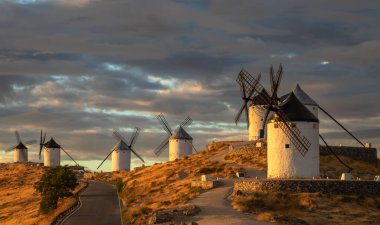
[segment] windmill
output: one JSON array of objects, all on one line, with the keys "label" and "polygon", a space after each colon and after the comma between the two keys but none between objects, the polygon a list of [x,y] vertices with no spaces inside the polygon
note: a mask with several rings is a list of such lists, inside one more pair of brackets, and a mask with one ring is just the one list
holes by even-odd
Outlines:
[{"label": "windmill", "polygon": [[[366,148],[368,147],[356,137],[336,119],[317,103],[302,89],[301,88],[299,84],[298,83],[296,87],[293,91],[294,95],[317,117],[318,117],[318,113],[320,109],[326,116],[327,116],[331,119],[340,127],[362,146]],[[328,150],[334,155],[341,164],[347,168],[349,173],[352,169],[352,168],[342,161],[339,157],[330,147],[327,143],[324,138],[320,133],[319,136],[322,141],[325,145]],[[285,99],[290,93],[282,97],[282,99]]]},{"label": "windmill", "polygon": [[145,162],[142,157],[137,154],[133,147],[140,133],[140,128],[136,127],[136,131],[135,132],[131,137],[130,141],[128,143],[127,141],[119,132],[115,130],[113,133],[114,138],[116,138],[119,142],[114,147],[111,151],[101,163],[97,168],[98,170],[108,157],[112,154],[112,171],[116,171],[125,170],[129,171],[130,170],[131,162],[131,152],[137,157],[144,163],[146,163]]},{"label": "windmill", "polygon": [[[319,149],[318,134],[319,120],[291,93],[282,103],[277,94],[280,84],[283,72],[281,64],[275,76],[273,66],[270,67],[271,93],[270,98],[262,97],[260,94],[264,89],[257,79],[253,78],[248,72],[242,69],[239,74],[237,80],[238,83],[243,83],[250,88],[259,99],[264,102],[263,107],[265,110],[262,129],[267,125],[268,178],[310,178],[315,176],[319,176]],[[273,114],[269,121],[266,121],[271,111]]]},{"label": "windmill", "polygon": [[[238,123],[244,111],[246,116],[246,121],[249,132],[249,141],[255,141],[259,139],[264,137],[264,129],[262,129],[264,120],[264,111],[262,106],[266,103],[261,99],[268,99],[270,98],[268,93],[264,88],[258,95],[254,95],[254,91],[249,84],[247,84],[245,80],[238,79],[237,82],[239,84],[241,92],[241,96],[243,103],[235,118],[235,124],[239,124]],[[256,79],[257,84],[260,81],[261,75],[260,73]],[[246,71],[243,72],[247,73]]]},{"label": "windmill", "polygon": [[45,143],[46,133],[43,134],[43,132],[41,129],[40,138],[40,145],[39,158],[41,161],[41,153],[43,149],[44,151],[44,166],[51,167],[55,167],[60,165],[60,150],[64,151],[65,155],[66,154],[78,167],[79,165],[64,148],[61,147],[52,137],[49,141]]},{"label": "windmill", "polygon": [[15,134],[16,140],[18,144],[9,148],[4,151],[9,152],[13,150],[14,150],[14,162],[20,162],[24,163],[28,162],[28,148],[25,146],[33,144],[37,142],[36,140],[31,140],[23,142],[22,141],[19,133],[16,129]]},{"label": "windmill", "polygon": [[156,116],[161,125],[168,135],[155,150],[154,153],[158,156],[163,152],[169,144],[169,161],[172,161],[178,158],[188,155],[192,154],[192,150],[197,151],[192,143],[193,139],[185,130],[184,128],[188,127],[192,123],[192,119],[188,116],[173,132],[171,128],[163,114],[162,113]]}]

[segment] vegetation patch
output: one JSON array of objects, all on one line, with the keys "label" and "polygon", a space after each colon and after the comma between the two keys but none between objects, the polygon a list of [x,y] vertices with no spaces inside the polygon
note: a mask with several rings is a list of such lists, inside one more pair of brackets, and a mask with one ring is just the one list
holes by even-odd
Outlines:
[{"label": "vegetation patch", "polygon": [[257,220],[276,222],[280,224],[322,224],[326,225],[333,224],[379,224],[380,212],[379,214],[380,204],[380,197],[357,196],[341,195],[335,195],[315,193],[301,193],[293,194],[277,192],[255,192],[257,193],[245,194],[237,193],[232,198],[232,207],[237,211],[256,214]]},{"label": "vegetation patch", "polygon": [[160,163],[147,167],[140,167],[128,172],[124,171],[109,173],[96,173],[87,176],[90,178],[115,184],[120,178],[123,183],[122,191],[120,194],[123,204],[122,215],[125,224],[146,224],[150,217],[156,212],[163,209],[167,209],[172,207],[185,204],[192,199],[201,193],[202,189],[190,187],[192,180],[200,179],[201,174],[206,174],[211,178],[233,177],[240,168],[233,168],[223,163],[209,160],[209,158],[219,152],[224,148],[229,145],[227,141],[211,144],[207,148],[207,149],[197,154],[187,156],[176,160],[172,162]]}]

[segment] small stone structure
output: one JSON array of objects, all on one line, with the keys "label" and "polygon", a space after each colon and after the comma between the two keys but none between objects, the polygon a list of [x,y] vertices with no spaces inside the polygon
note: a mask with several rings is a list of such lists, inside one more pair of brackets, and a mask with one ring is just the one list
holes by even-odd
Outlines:
[{"label": "small stone structure", "polygon": [[219,185],[220,183],[219,181],[211,180],[204,181],[200,180],[193,180],[191,183],[191,187],[198,187],[205,190],[214,188],[215,187]]},{"label": "small stone structure", "polygon": [[[375,163],[377,162],[377,152],[376,148],[353,147],[345,146],[330,146],[330,147],[337,155],[342,156],[346,156],[352,158],[352,159],[366,162]],[[320,155],[332,155],[328,148],[325,146],[320,145],[319,149],[320,153]]]},{"label": "small stone structure", "polygon": [[266,180],[246,179],[235,181],[234,188],[234,192],[239,191],[245,193],[261,191],[276,191],[296,193],[303,192],[316,192],[337,194],[358,195],[365,195],[380,196],[380,182],[376,181],[348,180],[290,180],[270,179]]},{"label": "small stone structure", "polygon": [[187,205],[177,206],[172,208],[164,209],[158,211],[153,214],[149,221],[149,224],[158,224],[174,222],[176,221],[187,220],[188,218],[197,214],[201,211],[200,210],[197,206],[189,204],[185,204]]}]

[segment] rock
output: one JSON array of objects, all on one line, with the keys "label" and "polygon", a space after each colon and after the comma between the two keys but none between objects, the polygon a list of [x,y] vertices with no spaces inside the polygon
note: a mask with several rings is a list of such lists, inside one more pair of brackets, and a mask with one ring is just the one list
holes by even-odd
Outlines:
[{"label": "rock", "polygon": [[189,204],[185,204],[187,205],[178,206],[166,209],[159,210],[153,214],[153,215],[149,220],[149,224],[160,224],[164,223],[173,224],[184,224],[183,222],[181,223],[175,222],[173,221],[177,221],[182,218],[185,218],[193,216],[199,213],[201,211],[200,210],[197,206]]},{"label": "rock", "polygon": [[280,224],[285,225],[310,225],[307,222],[301,219],[295,217],[287,216],[277,215],[273,217],[274,221]]}]

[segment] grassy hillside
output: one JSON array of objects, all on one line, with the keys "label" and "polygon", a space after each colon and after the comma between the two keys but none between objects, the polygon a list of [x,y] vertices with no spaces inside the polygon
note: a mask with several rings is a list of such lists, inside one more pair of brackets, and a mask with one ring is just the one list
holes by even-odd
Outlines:
[{"label": "grassy hillside", "polygon": [[[251,194],[243,194],[232,196],[232,205],[237,211],[256,214],[258,220],[269,221],[276,222],[280,224],[321,224],[325,225],[334,224],[380,224],[380,197],[338,195],[314,193],[292,193],[270,192],[258,192]],[[231,162],[237,162],[248,167],[252,167],[258,169],[266,169],[266,154],[265,150],[252,151],[242,147],[243,148],[232,151],[225,155],[224,160]],[[375,175],[380,175],[380,159],[376,168],[376,165],[354,160],[348,157],[339,157],[346,163],[355,170],[351,171],[355,180],[356,178],[365,179],[373,179]],[[347,169],[340,164],[334,156],[322,156],[320,159],[321,175],[334,179],[339,178],[342,172],[347,172]]]},{"label": "grassy hillside", "polygon": [[101,173],[97,173],[93,174],[93,178],[103,181],[114,182],[118,179],[122,179],[124,184],[122,193],[120,194],[124,206],[122,212],[125,224],[144,224],[151,213],[159,209],[166,208],[187,203],[190,200],[196,197],[202,190],[190,187],[192,179],[200,179],[200,174],[207,174],[214,178],[219,177],[232,177],[240,168],[232,168],[223,163],[207,160],[212,156],[227,146],[227,141],[213,145],[209,145],[208,149],[196,154],[185,157],[172,162],[162,163],[147,167],[141,167],[129,172]]},{"label": "grassy hillside", "polygon": [[15,225],[25,224],[26,225],[36,224],[43,225],[48,225],[53,220],[55,216],[75,203],[75,198],[68,198],[58,203],[58,208],[54,213],[47,215],[43,215],[39,214],[39,205],[41,198],[34,190],[33,185],[40,179],[45,169],[41,167],[33,167],[18,163],[13,163],[11,164],[0,164],[0,220],[0,224]]}]

